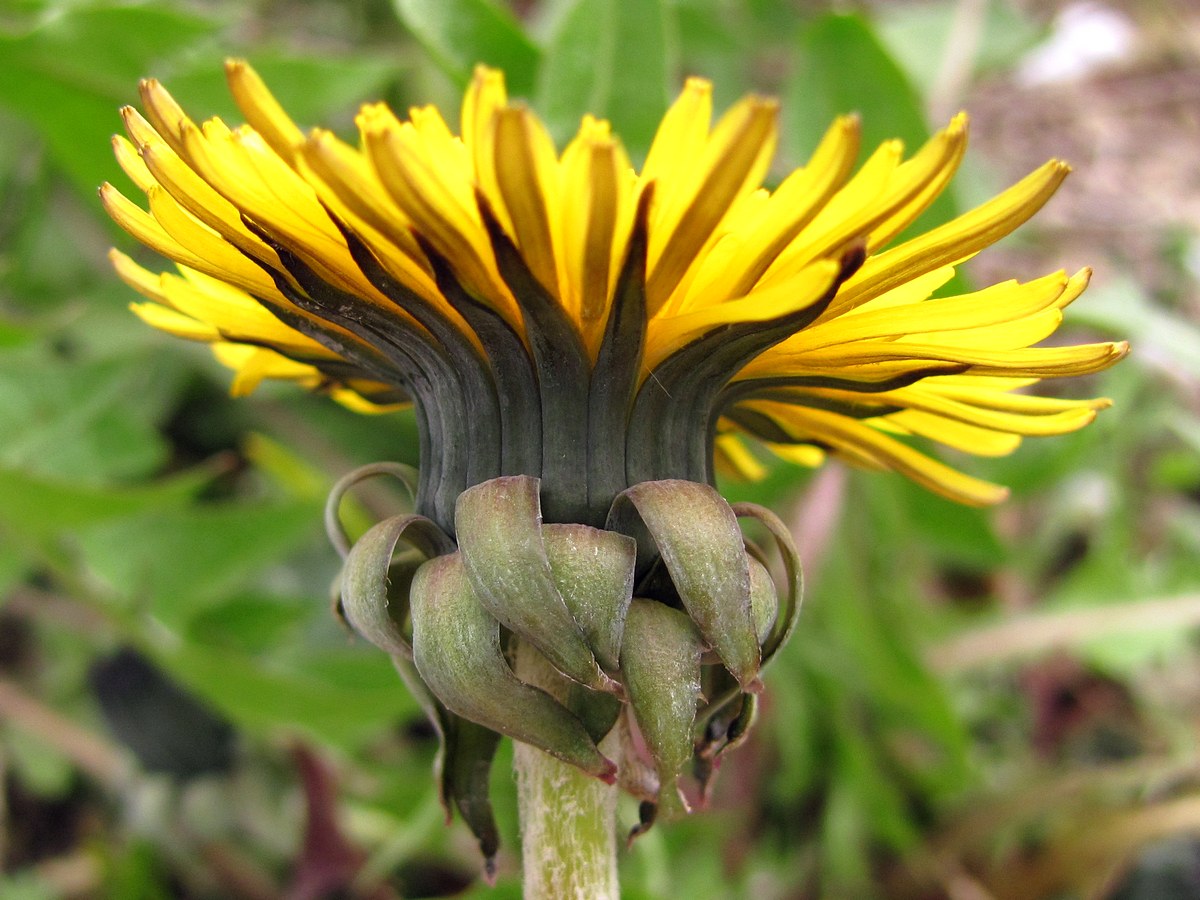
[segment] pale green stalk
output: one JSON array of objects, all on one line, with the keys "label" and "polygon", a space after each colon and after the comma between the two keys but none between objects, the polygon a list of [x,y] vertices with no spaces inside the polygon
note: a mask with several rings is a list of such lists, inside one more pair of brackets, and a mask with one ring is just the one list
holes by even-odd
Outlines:
[{"label": "pale green stalk", "polygon": [[[617,869],[616,824],[617,789],[522,742],[514,742],[523,860],[524,900],[620,900]],[[521,680],[544,689],[561,699],[565,695],[566,680],[530,644],[522,642],[517,650],[516,673]],[[612,736],[601,743],[602,752],[608,749]]]}]

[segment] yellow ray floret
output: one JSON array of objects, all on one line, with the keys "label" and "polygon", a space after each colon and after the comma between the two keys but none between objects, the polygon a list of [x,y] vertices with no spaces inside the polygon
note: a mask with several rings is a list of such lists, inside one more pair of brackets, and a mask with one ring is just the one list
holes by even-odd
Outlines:
[{"label": "yellow ray floret", "polygon": [[[1051,160],[995,198],[923,234],[893,243],[945,189],[966,153],[967,119],[961,114],[911,154],[896,140],[874,149],[856,172],[860,134],[855,116],[837,118],[805,164],[770,190],[762,186],[777,144],[777,103],[750,95],[714,120],[711,84],[691,78],[663,117],[640,173],[607,122],[587,116],[560,154],[537,115],[508,98],[501,73],[480,67],[465,94],[457,134],[432,106],[399,115],[382,103],[365,104],[356,118],[358,144],[295,123],[246,61],[225,64],[230,89],[248,124],[193,121],[158,81],[142,83],[142,111],[122,110],[126,133],[112,142],[118,163],[146,200],[135,203],[109,184],[100,189],[104,208],[134,238],[178,264],[179,274],[151,272],[114,250],[112,262],[121,278],[147,299],[132,309],[153,327],[210,345],[235,374],[233,393],[246,394],[265,379],[282,379],[326,392],[361,412],[458,391],[434,431],[480,407],[480,390],[500,409],[520,407],[512,385],[539,392],[542,413],[556,406],[550,390],[576,390],[579,417],[638,426],[664,416],[664,446],[677,440],[663,410],[689,410],[721,469],[758,478],[765,458],[742,443],[748,433],[789,461],[816,466],[829,454],[863,467],[894,470],[939,493],[972,505],[998,502],[1005,490],[951,469],[910,444],[917,437],[981,456],[1010,454],[1025,436],[1058,435],[1086,426],[1109,401],[1050,399],[1026,392],[1041,379],[1098,373],[1128,352],[1124,343],[1042,346],[1087,284],[1089,272],[1059,273],[942,296],[958,265],[1022,224],[1050,198],[1070,169]],[[619,412],[607,417],[594,404],[610,395]]]}]

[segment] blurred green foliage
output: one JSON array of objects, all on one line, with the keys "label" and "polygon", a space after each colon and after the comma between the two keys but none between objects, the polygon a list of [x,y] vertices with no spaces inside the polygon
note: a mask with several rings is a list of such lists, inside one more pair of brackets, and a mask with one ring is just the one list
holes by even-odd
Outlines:
[{"label": "blurred green foliage", "polygon": [[[239,728],[238,772],[183,786],[142,775],[109,782],[81,761],[71,732],[33,733],[11,704],[0,705],[0,763],[7,791],[0,897],[69,896],[47,859],[81,857],[98,897],[228,896],[212,846],[236,847],[240,862],[283,884],[303,861],[289,744],[302,741],[337,761],[341,824],[375,876],[391,878],[407,896],[431,896],[471,884],[477,861],[462,828],[443,829],[428,772],[434,744],[384,656],[347,638],[329,615],[328,586],[339,564],[319,532],[323,492],[343,470],[381,458],[417,462],[411,417],[362,418],[285,387],[234,402],[224,394],[229,377],[204,352],[148,330],[124,308],[131,298],[103,257],[108,244],[145,256],[105,220],[93,193],[101,180],[121,178],[108,143],[142,76],[160,77],[196,113],[233,116],[220,68],[223,56],[247,56],[299,122],[347,129],[360,101],[437,102],[451,115],[475,61],[505,67],[511,91],[533,102],[561,142],[585,110],[609,117],[637,160],[685,73],[713,77],[719,105],[753,89],[783,97],[782,166],[799,165],[833,115],[859,110],[867,146],[897,135],[913,148],[930,132],[924,109],[957,3],[885,3],[875,14],[774,0],[548,0],[508,7],[495,0],[284,0],[126,3],[109,0],[12,0],[0,8],[0,590],[0,684],[16,687],[85,733],[105,735],[85,673],[118,646],[132,646]],[[1160,688],[1172,671],[1195,672],[1198,659],[1186,616],[1162,628],[1113,628],[1104,616],[1131,603],[1196,598],[1200,577],[1200,418],[1180,397],[1200,379],[1200,330],[1131,281],[1094,290],[1073,321],[1102,333],[1134,338],[1141,357],[1079,391],[1114,396],[1119,408],[1079,435],[1027,444],[1013,458],[969,465],[1014,488],[1015,501],[995,514],[962,509],[890,476],[808,472],[780,464],[758,485],[727,485],[729,496],[768,502],[788,514],[807,544],[809,594],[799,636],[771,673],[766,711],[755,741],[728,763],[714,810],[651,832],[621,860],[628,897],[946,896],[957,878],[1018,898],[1096,884],[1095,858],[1111,865],[1160,832],[1124,824],[1140,792],[1157,783],[1156,803],[1187,796],[1195,696]],[[1087,747],[1039,743],[1039,710],[1104,687],[1116,713]],[[1007,3],[993,0],[974,66],[1002,72],[1042,34]],[[515,897],[515,816],[504,760],[495,791],[509,851],[499,888],[469,887],[466,896]],[[1022,609],[1035,660],[998,630],[981,655],[962,639],[1004,621]],[[1058,643],[1038,638],[1057,612],[1088,611]],[[359,518],[393,511],[404,499],[388,492],[364,493]],[[55,823],[61,846],[36,837],[37,815]],[[1072,839],[1079,822],[1090,822],[1110,843]],[[923,228],[954,213],[950,194],[922,220]],[[966,192],[973,197],[993,186],[974,168]],[[84,832],[81,809],[101,818],[103,836]]]}]

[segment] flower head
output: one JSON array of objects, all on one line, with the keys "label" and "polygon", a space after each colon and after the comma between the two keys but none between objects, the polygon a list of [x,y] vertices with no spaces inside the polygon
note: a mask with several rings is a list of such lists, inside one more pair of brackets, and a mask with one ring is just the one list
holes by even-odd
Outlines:
[{"label": "flower head", "polygon": [[[289,379],[329,391],[356,409],[376,409],[410,398],[417,403],[427,441],[421,498],[442,524],[462,489],[500,474],[541,475],[551,510],[572,521],[597,520],[622,486],[659,477],[711,480],[712,457],[747,459],[740,436],[751,435],[788,459],[814,464],[828,454],[871,468],[893,469],[954,500],[983,505],[1002,499],[1004,490],[953,470],[907,443],[915,435],[983,456],[1010,453],[1025,435],[1061,434],[1084,426],[1107,401],[1046,399],[1016,392],[1044,378],[1084,374],[1109,366],[1127,352],[1124,343],[1039,347],[1086,285],[1088,272],[1003,283],[963,295],[931,298],[963,261],[1023,223],[1053,194],[1069,168],[1054,160],[984,205],[920,236],[890,244],[946,187],[966,148],[966,120],[961,115],[907,160],[899,141],[881,145],[855,173],[859,128],[851,116],[835,121],[809,161],[770,192],[761,186],[776,144],[776,104],[751,95],[712,125],[709,84],[692,78],[662,121],[640,173],[606,123],[588,116],[561,155],[531,111],[507,100],[501,73],[480,68],[465,97],[457,136],[433,107],[412,109],[404,120],[380,103],[360,110],[358,147],[318,128],[306,134],[290,120],[247,63],[228,63],[229,82],[249,125],[192,121],[156,81],[141,85],[145,116],[123,109],[128,138],[113,138],[119,162],[148,199],[148,212],[107,184],[100,190],[107,210],[129,233],[178,263],[179,273],[152,274],[114,250],[117,272],[151,301],[133,307],[149,323],[180,336],[211,342],[220,360],[236,370],[234,392],[245,393],[265,378]],[[596,502],[570,487],[595,484]]]},{"label": "flower head", "polygon": [[[123,109],[128,138],[113,138],[117,159],[148,200],[147,210],[105,184],[102,201],[122,228],[178,264],[178,273],[153,274],[114,250],[118,274],[150,300],[133,307],[148,323],[182,337],[209,342],[243,394],[267,377],[298,381],[365,412],[412,401],[423,441],[414,516],[395,517],[369,531],[349,555],[342,597],[353,625],[403,661],[448,741],[447,794],[460,799],[481,787],[453,781],[455,747],[490,757],[492,731],[515,735],[606,779],[615,771],[595,746],[618,718],[642,734],[621,761],[625,786],[671,808],[679,804],[673,781],[692,754],[704,765],[745,730],[761,666],[790,634],[799,597],[799,571],[787,531],[764,509],[728,506],[711,487],[717,462],[753,469],[747,436],[789,460],[816,465],[828,454],[868,468],[894,470],[947,497],[979,506],[999,501],[1005,489],[951,469],[908,443],[915,436],[981,455],[1009,454],[1025,436],[1061,434],[1085,426],[1108,401],[1051,399],[1019,392],[1042,379],[1098,372],[1126,354],[1123,342],[1041,347],[1088,281],[1086,270],[937,297],[959,264],[1026,221],[1054,193],[1069,169],[1053,160],[981,207],[916,237],[895,241],[946,187],[965,151],[967,121],[961,115],[908,158],[897,140],[879,146],[857,170],[858,124],[852,116],[835,121],[807,163],[770,190],[762,188],[776,145],[776,102],[748,96],[712,123],[710,86],[692,78],[666,114],[639,172],[606,122],[587,117],[561,154],[534,113],[508,100],[501,74],[480,67],[466,94],[457,135],[432,106],[399,116],[382,103],[361,108],[357,146],[293,123],[247,64],[233,60],[226,73],[248,125],[192,121],[157,81],[142,83],[143,114]],[[513,677],[502,645],[505,634],[531,643],[584,693],[554,699]],[[737,527],[739,515],[765,522],[788,565],[778,591]],[[478,833],[487,834],[491,814],[459,802]],[[411,547],[412,558],[393,560],[398,543]],[[402,604],[388,607],[387,576]]]}]

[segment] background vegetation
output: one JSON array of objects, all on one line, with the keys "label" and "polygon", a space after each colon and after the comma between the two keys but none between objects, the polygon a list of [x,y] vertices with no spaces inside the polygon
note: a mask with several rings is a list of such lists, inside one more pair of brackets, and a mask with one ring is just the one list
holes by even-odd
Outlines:
[{"label": "background vegetation", "polygon": [[[685,72],[713,78],[719,107],[750,89],[779,94],[785,106],[780,171],[799,163],[836,112],[861,111],[867,145],[898,135],[912,147],[959,106],[973,110],[976,144],[950,198],[929,213],[925,226],[981,199],[1051,155],[1067,155],[1079,170],[1044,216],[966,270],[978,282],[1095,264],[1099,277],[1070,315],[1067,335],[1133,338],[1133,358],[1073,394],[1113,396],[1117,406],[1080,435],[1029,442],[1011,458],[964,466],[1015,488],[1013,501],[991,514],[958,508],[890,476],[778,466],[763,484],[726,488],[773,504],[794,526],[807,562],[808,598],[799,636],[770,674],[767,707],[752,741],[726,764],[712,809],[685,822],[655,829],[621,857],[627,897],[1138,898],[1200,896],[1200,644],[1200,368],[1196,49],[1185,3],[1129,3],[1129,48],[1105,68],[1062,80],[1046,75],[1046,48],[1058,46],[1047,5],[984,0],[830,4],[781,0],[550,0],[502,5],[491,0],[158,0],[1,0],[0,10],[0,897],[517,897],[515,810],[506,758],[497,763],[494,784],[507,847],[494,893],[477,881],[478,856],[462,826],[444,827],[428,772],[435,741],[381,653],[347,638],[328,614],[328,586],[338,566],[319,529],[321,499],[334,478],[357,463],[416,459],[411,419],[359,417],[287,387],[230,400],[227,375],[206,353],[141,326],[103,256],[109,244],[135,249],[104,217],[94,193],[101,180],[121,181],[107,142],[142,76],[161,77],[194,114],[235,117],[220,74],[223,56],[247,56],[300,122],[349,130],[358,103],[383,97],[397,107],[434,101],[451,114],[476,59],[506,67],[512,91],[532,100],[562,138],[584,110],[609,115],[636,157]],[[361,519],[395,511],[402,499],[379,489],[361,494]]]}]

